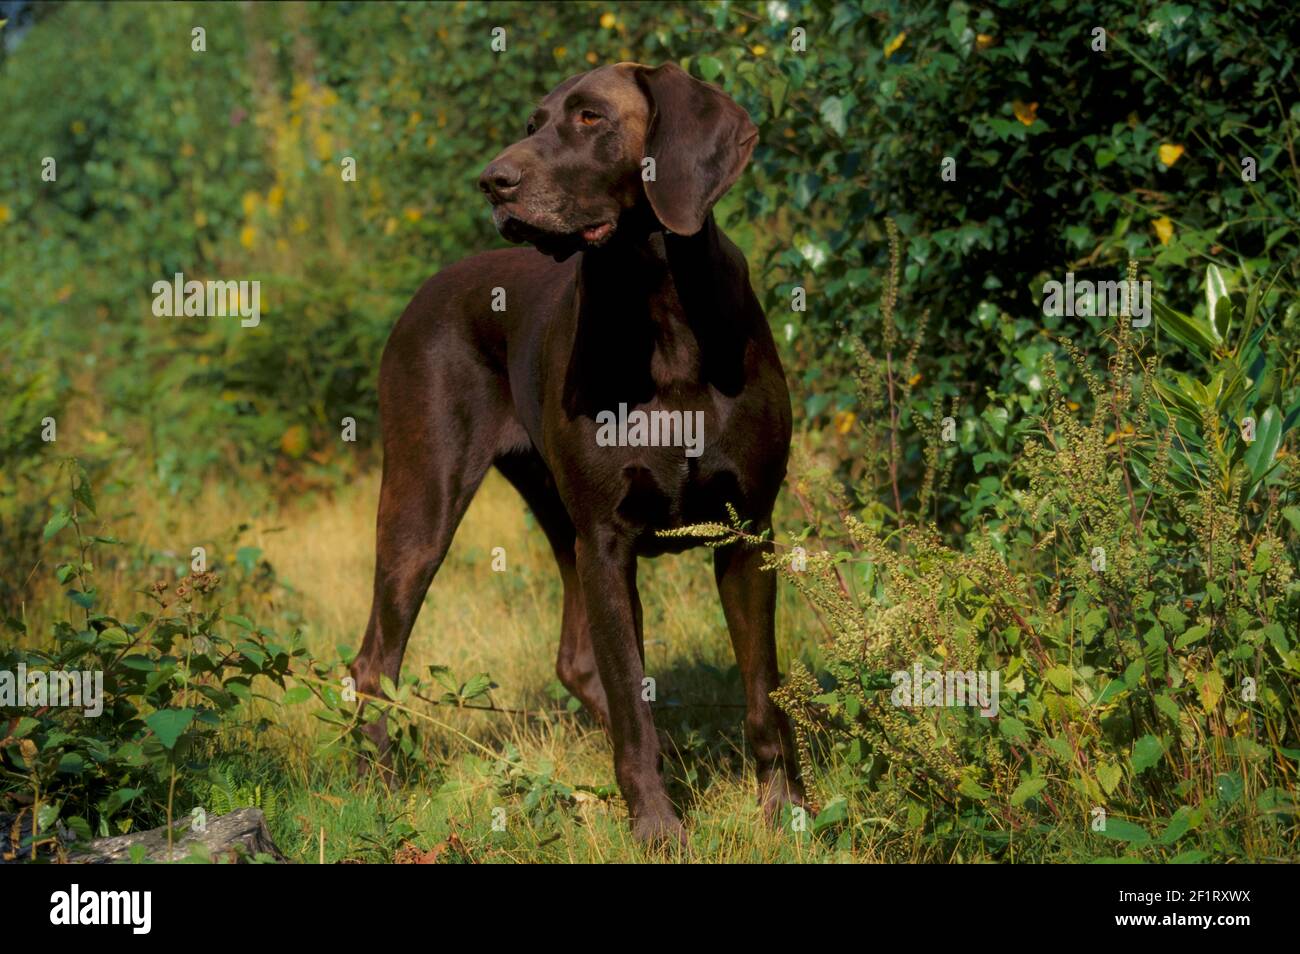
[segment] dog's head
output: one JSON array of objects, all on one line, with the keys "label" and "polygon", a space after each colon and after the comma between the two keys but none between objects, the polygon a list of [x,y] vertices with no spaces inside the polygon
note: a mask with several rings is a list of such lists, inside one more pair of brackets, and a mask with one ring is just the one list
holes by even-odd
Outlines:
[{"label": "dog's head", "polygon": [[478,184],[493,206],[493,220],[503,236],[512,242],[531,242],[540,250],[561,259],[577,251],[609,244],[632,211],[648,208],[664,228],[685,236],[699,231],[713,205],[738,178],[753,151],[758,131],[744,110],[717,87],[694,79],[674,64],[651,68],[633,63],[620,63],[571,77],[546,96],[528,120],[525,138],[504,149],[483,171]]}]

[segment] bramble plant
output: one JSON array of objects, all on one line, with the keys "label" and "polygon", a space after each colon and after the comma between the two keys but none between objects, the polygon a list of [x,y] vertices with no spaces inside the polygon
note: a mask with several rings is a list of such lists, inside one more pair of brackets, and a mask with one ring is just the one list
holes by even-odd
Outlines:
[{"label": "bramble plant", "polygon": [[[214,572],[193,573],[173,585],[159,579],[146,592],[158,609],[121,619],[100,607],[94,580],[94,555],[100,548],[120,545],[116,539],[89,532],[95,521],[95,500],[83,465],[73,458],[61,464],[69,495],[45,526],[46,541],[75,538],[68,560],[54,570],[73,611],[57,623],[45,648],[0,645],[0,672],[91,672],[102,675],[102,713],[94,716],[54,704],[0,706],[0,794],[22,806],[11,832],[4,832],[6,854],[36,856],[41,848],[64,853],[74,842],[165,822],[170,825],[207,791],[206,765],[230,732],[257,735],[273,723],[249,710],[261,682],[283,685],[294,659],[303,653],[294,636],[283,638],[241,616],[224,613],[215,596],[222,581]],[[20,642],[30,635],[23,621],[10,616],[5,622]],[[23,814],[37,822],[23,826]]]}]

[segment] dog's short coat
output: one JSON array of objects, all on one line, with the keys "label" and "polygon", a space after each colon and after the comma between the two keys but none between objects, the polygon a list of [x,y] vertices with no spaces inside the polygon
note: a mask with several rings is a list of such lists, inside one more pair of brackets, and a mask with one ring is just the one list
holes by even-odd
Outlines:
[{"label": "dog's short coat", "polygon": [[[364,643],[352,669],[358,691],[377,695],[382,674],[395,680],[415,617],[465,510],[489,467],[495,465],[522,495],[549,539],[563,581],[563,618],[557,669],[560,680],[607,729],[613,741],[615,771],[638,839],[681,839],[685,833],[661,777],[661,754],[650,705],[641,698],[644,669],[642,614],[636,583],[637,557],[682,549],[699,541],[656,536],[656,530],[725,519],[731,503],[755,534],[767,530],[787,462],[792,420],[787,386],[768,324],[749,283],[746,261],[713,220],[712,205],[739,177],[753,150],[758,130],[739,106],[716,87],[697,81],[673,64],[654,68],[623,62],[569,78],[546,97],[528,121],[528,134],[489,163],[479,180],[501,234],[524,247],[477,254],[442,271],[423,286],[395,326],[381,361],[379,389],[384,451],[373,603]],[[760,800],[770,821],[783,803],[802,804],[803,793],[788,721],[768,696],[779,680],[774,639],[775,575],[760,568],[768,547],[730,545],[715,551],[715,577],[746,693],[746,734],[757,762]],[[620,407],[703,414],[703,446],[699,457],[672,446],[605,446],[597,441],[597,416]],[[388,761],[387,730],[381,720],[366,728]]]}]

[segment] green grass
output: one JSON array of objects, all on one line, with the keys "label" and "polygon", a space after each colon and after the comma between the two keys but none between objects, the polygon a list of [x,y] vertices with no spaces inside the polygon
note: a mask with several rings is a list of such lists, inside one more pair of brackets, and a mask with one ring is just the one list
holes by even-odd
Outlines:
[{"label": "green grass", "polygon": [[[584,712],[572,712],[554,671],[560,620],[560,582],[545,538],[506,481],[492,474],[480,490],[428,595],[408,647],[403,671],[424,674],[430,665],[444,664],[461,677],[490,672],[495,705],[526,714],[469,711],[420,703],[420,757],[390,791],[374,777],[358,777],[349,756],[320,749],[331,730],[312,716],[316,701],[291,706],[263,702],[273,726],[255,738],[246,729],[225,729],[214,766],[230,783],[206,811],[257,804],[265,810],[277,845],[295,861],[391,861],[400,853],[437,851],[439,861],[514,862],[623,861],[661,859],[767,862],[834,859],[837,852],[803,832],[765,827],[755,802],[753,769],[743,738],[743,695],[713,581],[710,551],[705,548],[641,563],[640,587],[645,611],[647,673],[657,680],[657,724],[665,741],[665,776],[687,821],[691,845],[683,852],[651,852],[632,842],[614,781],[611,748],[602,730]],[[311,654],[326,659],[358,647],[369,608],[378,477],[368,474],[337,495],[312,497],[284,506],[266,503],[239,542],[262,548],[278,583],[260,595],[241,591],[229,608],[280,629],[299,619]],[[208,544],[210,561],[232,561],[221,541],[242,498],[234,487],[212,485],[196,500],[168,507],[141,490],[117,507],[132,514],[130,530],[146,548],[186,551],[191,539]],[[778,618],[778,641],[783,668],[793,654],[812,654],[816,622],[784,583]],[[131,570],[103,568],[100,581],[105,604],[136,609],[148,579],[131,579]],[[61,605],[53,589],[29,613],[30,632],[47,632]],[[493,547],[506,549],[506,571],[491,570]],[[516,791],[503,790],[509,770]]]}]

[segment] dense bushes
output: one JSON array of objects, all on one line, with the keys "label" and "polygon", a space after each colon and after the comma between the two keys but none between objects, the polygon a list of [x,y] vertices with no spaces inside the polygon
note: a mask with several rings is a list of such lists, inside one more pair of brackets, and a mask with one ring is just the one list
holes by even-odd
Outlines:
[{"label": "dense bushes", "polygon": [[[827,550],[808,554],[806,569],[786,554],[776,564],[818,609],[829,634],[821,683],[800,663],[779,696],[797,723],[821,807],[818,826],[836,831],[843,845],[874,844],[892,857],[1085,860],[1123,854],[1155,860],[1269,860],[1286,856],[1298,835],[1294,786],[1300,754],[1300,580],[1300,518],[1295,471],[1278,451],[1297,423],[1270,403],[1277,342],[1263,334],[1269,318],[1220,294],[1227,284],[1211,269],[1208,294],[1228,336],[1195,319],[1162,309],[1172,328],[1205,344],[1194,376],[1169,374],[1122,317],[1107,336],[1108,370],[1096,375],[1074,344],[1061,343],[1089,390],[1083,408],[1063,394],[1056,357],[1044,358],[1031,429],[984,510],[955,545],[946,545],[924,513],[878,507],[872,487],[848,491],[828,481],[802,491],[814,502],[814,531]],[[978,673],[983,696],[966,707],[922,692],[913,673]],[[923,502],[960,445],[932,426]],[[902,383],[865,353],[861,403],[869,407]],[[898,454],[891,415],[865,417],[886,439],[865,444],[887,470]],[[812,763],[811,752],[827,742],[830,770]]]}]

